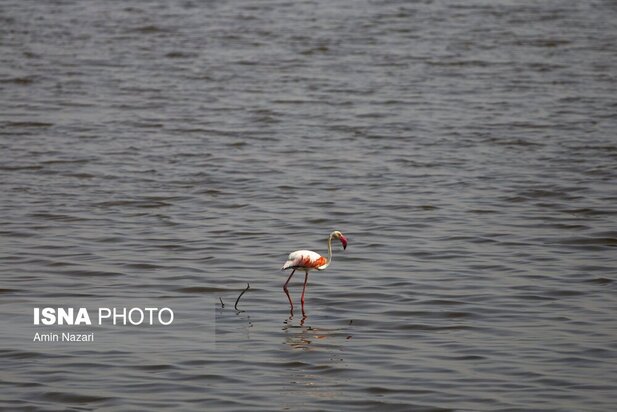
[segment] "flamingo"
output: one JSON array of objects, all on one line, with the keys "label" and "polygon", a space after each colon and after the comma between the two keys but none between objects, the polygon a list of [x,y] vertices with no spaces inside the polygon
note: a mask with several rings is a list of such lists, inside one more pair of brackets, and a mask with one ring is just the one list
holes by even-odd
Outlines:
[{"label": "flamingo", "polygon": [[326,269],[330,264],[332,260],[332,239],[335,238],[340,241],[345,250],[347,246],[347,238],[339,231],[335,231],[331,232],[328,238],[328,258],[324,257],[313,251],[307,250],[298,250],[291,253],[281,269],[282,270],[293,269],[284,285],[283,289],[287,296],[291,307],[290,313],[293,317],[293,304],[287,286],[291,279],[297,269],[305,271],[305,279],[301,297],[302,311],[303,316],[306,316],[304,311],[305,293],[309,271],[315,269],[320,271]]}]

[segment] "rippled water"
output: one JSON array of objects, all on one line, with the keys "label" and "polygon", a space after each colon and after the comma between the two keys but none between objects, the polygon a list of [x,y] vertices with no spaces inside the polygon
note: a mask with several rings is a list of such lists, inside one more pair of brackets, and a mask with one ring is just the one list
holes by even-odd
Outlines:
[{"label": "rippled water", "polygon": [[[127,305],[139,300],[186,311],[215,328],[200,347],[183,344],[205,331],[180,319],[184,335],[172,336],[165,328],[138,332],[131,343],[121,341],[121,327],[98,333],[106,344],[73,346],[33,343],[4,327],[0,344],[2,360],[0,408],[11,410],[282,410],[605,411],[614,409],[617,377],[616,266],[617,222],[617,8],[613,1],[468,1],[458,5],[444,1],[224,1],[12,2],[0,4],[0,253],[2,324],[30,323],[34,306]],[[288,303],[281,289],[287,275],[279,270],[289,251],[306,248],[325,253],[328,232],[341,229],[351,241],[345,254],[336,244],[333,264],[324,272],[311,274],[307,295],[307,320],[288,319]],[[248,281],[251,286],[235,313],[232,303]],[[290,288],[299,301],[301,273]]]}]

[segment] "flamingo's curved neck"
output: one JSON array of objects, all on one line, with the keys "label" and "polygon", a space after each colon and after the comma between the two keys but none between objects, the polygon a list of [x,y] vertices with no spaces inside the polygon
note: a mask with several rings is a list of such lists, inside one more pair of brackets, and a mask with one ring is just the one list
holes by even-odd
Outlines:
[{"label": "flamingo's curved neck", "polygon": [[330,264],[332,260],[332,244],[331,246],[333,235],[334,237],[334,232],[333,232],[329,235],[328,242],[328,252],[327,263],[320,267],[322,270],[328,267]]}]

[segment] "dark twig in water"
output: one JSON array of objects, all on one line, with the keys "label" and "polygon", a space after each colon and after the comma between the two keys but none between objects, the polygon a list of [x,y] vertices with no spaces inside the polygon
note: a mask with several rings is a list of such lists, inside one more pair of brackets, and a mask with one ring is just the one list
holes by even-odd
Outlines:
[{"label": "dark twig in water", "polygon": [[236,311],[239,311],[237,307],[238,303],[239,303],[240,299],[243,295],[244,293],[250,289],[250,285],[247,281],[247,287],[241,292],[236,301],[234,307]]},{"label": "dark twig in water", "polygon": [[221,301],[222,308],[226,307],[225,306],[223,302],[221,297],[219,297],[220,303]]}]

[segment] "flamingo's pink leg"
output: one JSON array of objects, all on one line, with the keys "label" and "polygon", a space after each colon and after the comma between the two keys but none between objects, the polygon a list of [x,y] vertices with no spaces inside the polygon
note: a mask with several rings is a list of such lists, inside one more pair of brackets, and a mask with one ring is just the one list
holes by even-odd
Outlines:
[{"label": "flamingo's pink leg", "polygon": [[308,277],[308,271],[305,272],[305,277],[303,289],[301,297],[302,312],[304,316],[305,314],[304,310],[305,296],[305,291],[307,283]]},{"label": "flamingo's pink leg", "polygon": [[288,290],[287,286],[290,281],[292,277],[295,272],[295,269],[293,269],[291,273],[283,287],[283,289],[287,296],[290,304],[291,310],[290,310],[292,317],[293,315],[293,305],[292,300],[288,291]]}]

